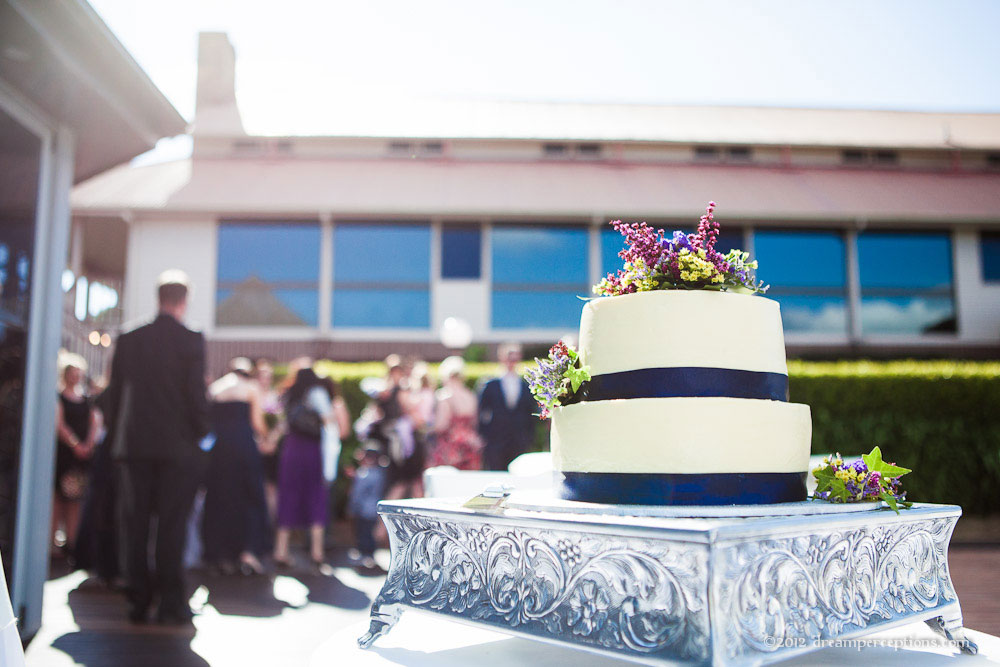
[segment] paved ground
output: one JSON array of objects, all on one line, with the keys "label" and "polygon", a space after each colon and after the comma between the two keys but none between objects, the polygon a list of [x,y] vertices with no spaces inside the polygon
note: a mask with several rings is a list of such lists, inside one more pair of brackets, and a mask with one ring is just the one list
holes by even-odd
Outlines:
[{"label": "paved ground", "polygon": [[[153,625],[135,626],[125,622],[125,605],[121,595],[100,587],[82,572],[55,577],[46,584],[42,628],[27,649],[28,667],[68,667],[76,664],[91,667],[121,667],[270,666],[281,667],[307,664],[309,655],[334,632],[367,617],[368,607],[382,585],[383,576],[363,576],[350,567],[345,555],[337,552],[331,560],[333,568],[323,575],[301,558],[302,567],[277,576],[253,577],[212,575],[206,572],[192,572],[192,583],[197,586],[191,606],[200,611],[193,629],[174,629]],[[377,554],[383,565],[388,566],[388,551]]]},{"label": "paved ground", "polygon": [[[308,657],[337,630],[366,618],[368,605],[381,586],[382,577],[361,576],[351,568],[343,553],[334,554],[332,571],[323,576],[309,568],[274,577],[211,576],[206,573],[195,573],[196,590],[192,605],[201,609],[193,630],[164,629],[154,626],[131,626],[124,621],[124,605],[120,596],[95,586],[80,572],[55,577],[46,585],[43,627],[27,650],[28,667],[164,667],[295,666],[308,664]],[[1000,635],[1000,546],[988,546],[952,546],[950,562],[953,578],[963,605],[967,627]],[[388,552],[378,553],[381,563],[387,565]]]}]

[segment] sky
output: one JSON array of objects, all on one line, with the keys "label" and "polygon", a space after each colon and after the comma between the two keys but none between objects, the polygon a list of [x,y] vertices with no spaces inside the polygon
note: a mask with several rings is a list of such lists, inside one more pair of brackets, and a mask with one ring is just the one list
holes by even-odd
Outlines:
[{"label": "sky", "polygon": [[114,33],[185,118],[193,118],[198,31],[227,31],[237,53],[237,99],[244,116],[266,126],[294,116],[297,109],[363,100],[416,97],[438,99],[667,104],[700,104],[1000,112],[1000,0],[729,0],[479,0],[282,0],[89,0]]}]

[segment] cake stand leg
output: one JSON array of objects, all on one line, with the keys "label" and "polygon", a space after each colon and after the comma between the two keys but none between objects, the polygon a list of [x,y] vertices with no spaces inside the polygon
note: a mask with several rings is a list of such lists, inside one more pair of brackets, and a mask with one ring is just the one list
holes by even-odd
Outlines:
[{"label": "cake stand leg", "polygon": [[370,625],[369,629],[358,641],[359,646],[364,649],[369,648],[375,640],[387,634],[398,621],[403,611],[402,605],[394,604],[387,604],[378,597],[372,607]]},{"label": "cake stand leg", "polygon": [[945,616],[939,616],[926,621],[927,625],[939,634],[954,644],[962,653],[970,655],[976,655],[979,651],[977,645],[966,637],[962,622],[962,618],[960,614]]}]

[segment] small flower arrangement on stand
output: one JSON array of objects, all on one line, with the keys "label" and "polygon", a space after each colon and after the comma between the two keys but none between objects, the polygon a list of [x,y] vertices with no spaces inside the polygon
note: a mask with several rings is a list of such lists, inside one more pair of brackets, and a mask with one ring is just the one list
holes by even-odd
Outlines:
[{"label": "small flower arrangement on stand", "polygon": [[715,249],[721,225],[714,219],[715,202],[710,202],[700,220],[697,233],[689,235],[677,230],[669,238],[662,229],[653,229],[646,223],[624,223],[619,220],[610,224],[625,237],[627,246],[618,254],[624,261],[624,268],[615,274],[610,274],[594,287],[594,293],[603,296],[613,296],[647,291],[673,289],[701,289],[738,292],[750,294],[766,292],[767,288],[763,283],[755,283],[752,271],[757,268],[757,261],[749,261],[749,254],[736,248],[723,255]]},{"label": "small flower arrangement on stand", "polygon": [[589,367],[583,366],[576,350],[561,341],[550,347],[547,359],[535,359],[536,367],[525,370],[525,376],[532,394],[541,408],[539,419],[549,419],[553,407],[572,403],[582,384],[591,378]]},{"label": "small flower arrangement on stand", "polygon": [[912,471],[883,461],[880,449],[877,445],[870,453],[852,462],[845,462],[840,455],[824,458],[823,465],[812,472],[817,481],[816,498],[836,503],[859,502],[881,500],[898,513],[900,506],[907,508],[911,506],[911,502],[906,501],[906,493],[900,488],[900,477]]}]

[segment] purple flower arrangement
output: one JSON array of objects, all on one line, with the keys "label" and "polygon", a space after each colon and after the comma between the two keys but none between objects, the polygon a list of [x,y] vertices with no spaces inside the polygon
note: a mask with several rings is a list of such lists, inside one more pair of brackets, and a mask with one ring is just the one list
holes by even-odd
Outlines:
[{"label": "purple flower arrangement", "polygon": [[715,202],[710,202],[700,220],[697,233],[689,235],[677,230],[667,237],[663,229],[654,229],[646,223],[625,223],[619,220],[610,224],[625,237],[626,247],[618,254],[624,261],[624,267],[615,274],[609,274],[593,289],[597,295],[612,296],[647,291],[673,289],[707,289],[748,293],[764,293],[768,287],[761,283],[755,283],[752,271],[757,268],[757,261],[749,261],[749,254],[738,249],[722,254],[715,249],[720,229],[719,223],[714,219]]},{"label": "purple flower arrangement", "polygon": [[817,480],[816,498],[838,503],[881,500],[898,513],[898,507],[909,507],[913,504],[906,500],[906,493],[900,487],[900,477],[912,471],[883,461],[880,448],[876,446],[871,452],[852,462],[845,462],[840,455],[824,458],[823,465],[815,469],[813,473]]},{"label": "purple flower arrangement", "polygon": [[567,404],[579,391],[582,384],[591,378],[589,368],[583,365],[575,349],[560,341],[550,348],[547,359],[535,359],[536,367],[526,369],[525,376],[531,391],[541,410],[538,416],[542,419],[548,419],[556,406]]}]

